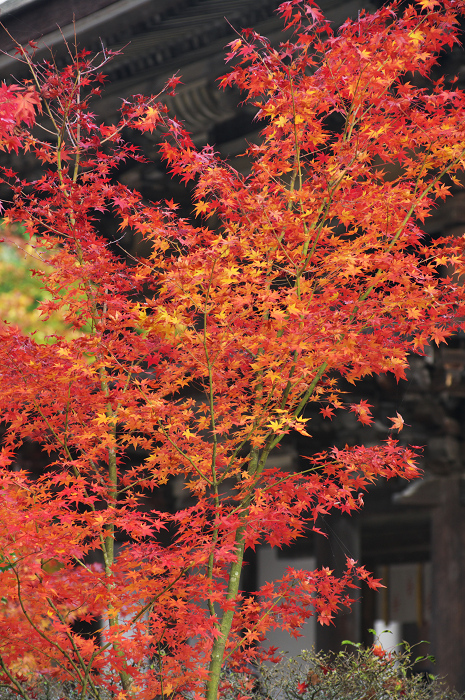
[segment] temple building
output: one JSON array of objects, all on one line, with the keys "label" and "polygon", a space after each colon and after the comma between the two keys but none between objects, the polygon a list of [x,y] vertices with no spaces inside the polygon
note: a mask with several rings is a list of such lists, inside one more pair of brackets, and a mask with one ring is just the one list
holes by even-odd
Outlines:
[{"label": "temple building", "polygon": [[[437,664],[423,667],[445,677],[458,691],[465,691],[465,335],[452,338],[446,346],[431,347],[425,357],[412,357],[407,381],[397,381],[386,375],[368,378],[350,390],[355,399],[369,398],[376,420],[371,427],[362,427],[351,413],[341,412],[331,423],[312,415],[312,441],[302,436],[290,437],[270,459],[293,470],[303,468],[304,457],[332,445],[373,444],[388,437],[389,417],[401,412],[407,425],[401,435],[402,443],[424,446],[422,465],[424,478],[409,484],[400,480],[376,484],[365,495],[365,507],[355,516],[329,515],[320,525],[328,538],[315,535],[285,550],[260,549],[247,569],[246,584],[251,591],[289,566],[311,567],[323,565],[341,571],[346,555],[357,559],[386,583],[386,588],[376,594],[364,588],[351,613],[341,614],[333,626],[323,628],[310,621],[302,638],[295,640],[283,633],[270,635],[269,642],[295,653],[314,644],[319,648],[338,650],[343,639],[372,643],[371,629],[392,631],[382,642],[389,646],[406,639],[412,645],[428,639],[430,647],[422,646],[419,653],[434,654]],[[156,94],[175,72],[182,78],[175,96],[167,98],[170,110],[185,123],[198,147],[210,142],[222,156],[234,158],[259,136],[252,108],[239,107],[240,95],[232,89],[219,91],[216,80],[225,72],[224,48],[242,27],[252,27],[275,42],[279,40],[282,24],[275,12],[279,0],[66,0],[0,0],[0,80],[24,77],[24,66],[15,59],[12,38],[20,43],[37,42],[39,58],[52,52],[59,67],[66,62],[66,42],[94,51],[121,51],[104,69],[109,78],[103,96],[93,106],[104,121],[115,121],[122,98],[135,94]],[[167,198],[180,202],[187,216],[192,211],[188,190],[168,177],[160,160],[155,132],[131,136],[152,162],[125,164],[118,177],[152,201]],[[465,191],[458,190],[425,222],[428,235],[465,233]],[[320,0],[322,11],[337,26],[362,8],[374,9],[381,4],[352,0]],[[444,61],[441,68],[450,75],[458,75],[465,81],[465,57],[457,47]],[[173,507],[183,505],[175,483],[167,497]],[[25,468],[34,468],[33,448],[23,455]],[[103,221],[104,235],[112,236],[112,221]],[[234,166],[247,171],[248,161],[242,157]],[[31,180],[36,164],[23,162]],[[123,245],[131,252],[134,241],[124,240]]]}]

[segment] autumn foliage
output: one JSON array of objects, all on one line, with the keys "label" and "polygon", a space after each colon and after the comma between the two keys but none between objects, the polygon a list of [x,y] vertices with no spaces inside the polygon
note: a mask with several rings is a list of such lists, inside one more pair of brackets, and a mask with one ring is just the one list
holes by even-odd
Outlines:
[{"label": "autumn foliage", "polygon": [[[257,644],[272,625],[295,632],[311,614],[327,625],[349,598],[360,576],[375,588],[380,584],[351,559],[341,579],[326,569],[310,572],[293,570],[255,593],[241,593],[239,580],[245,556],[260,543],[285,546],[317,525],[318,517],[334,509],[349,513],[360,507],[360,494],[376,477],[417,477],[414,454],[391,438],[380,446],[334,449],[310,459],[306,471],[292,473],[267,467],[267,458],[289,432],[312,433],[304,411],[314,401],[328,419],[336,409],[352,410],[363,424],[372,420],[368,402],[347,406],[338,390],[338,377],[353,382],[369,374],[390,372],[402,379],[411,352],[421,353],[432,340],[439,343],[458,328],[464,315],[463,237],[430,239],[420,225],[460,181],[465,155],[465,96],[458,88],[432,76],[441,52],[454,45],[463,0],[421,0],[396,15],[397,4],[346,22],[336,34],[313,3],[289,1],[279,7],[290,38],[276,47],[249,29],[227,47],[232,67],[220,86],[238,86],[263,126],[261,142],[249,146],[250,173],[245,175],[220,159],[211,145],[199,150],[174,116],[168,114],[161,95],[123,100],[119,124],[100,124],[89,104],[102,91],[102,70],[111,55],[72,54],[65,70],[35,59],[34,46],[19,50],[18,59],[30,67],[30,81],[0,88],[0,144],[3,151],[31,152],[43,166],[43,176],[32,182],[4,167],[0,178],[11,194],[4,204],[5,222],[25,228],[36,258],[47,258],[34,272],[46,293],[39,306],[44,319],[58,311],[71,330],[42,342],[10,322],[0,327],[0,405],[6,432],[1,453],[0,540],[0,678],[25,699],[39,675],[74,681],[84,694],[103,698],[106,689],[125,697],[217,697],[222,668],[239,668],[265,654]],[[122,137],[132,130],[160,132],[161,153],[173,174],[192,184],[196,219],[179,218],[173,201],[150,203],[116,179],[120,162],[144,157]],[[38,478],[14,468],[16,451],[27,441],[37,441],[49,456],[49,466]],[[131,230],[143,241],[139,255],[129,256],[98,232],[102,213],[118,222],[117,239]],[[183,483],[186,506],[173,514],[152,508],[150,497],[174,478]],[[71,627],[76,619],[100,621],[100,640],[82,637]]]}]

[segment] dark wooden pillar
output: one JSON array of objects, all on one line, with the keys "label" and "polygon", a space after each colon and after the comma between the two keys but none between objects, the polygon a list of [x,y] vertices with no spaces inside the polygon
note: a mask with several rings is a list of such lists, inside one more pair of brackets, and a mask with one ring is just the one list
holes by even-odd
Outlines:
[{"label": "dark wooden pillar", "polygon": [[437,505],[433,510],[432,547],[432,568],[433,572],[432,599],[432,627],[431,631],[432,651],[437,661],[435,672],[459,692],[465,692],[465,502],[464,495],[465,479],[455,475],[438,479]]}]

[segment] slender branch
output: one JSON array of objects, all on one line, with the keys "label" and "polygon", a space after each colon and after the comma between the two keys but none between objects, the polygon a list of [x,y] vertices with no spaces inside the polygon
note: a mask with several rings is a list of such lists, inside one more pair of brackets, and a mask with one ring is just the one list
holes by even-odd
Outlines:
[{"label": "slender branch", "polygon": [[[216,259],[212,265],[207,290],[205,296],[203,315],[203,336],[202,340],[208,375],[208,393],[207,398],[210,415],[210,424],[212,435],[211,474],[211,485],[213,492],[213,502],[217,511],[219,508],[219,498],[216,465],[218,438],[216,428],[215,403],[214,394],[213,368],[210,357],[207,341],[207,331],[208,309],[211,289],[216,262]],[[211,550],[207,565],[207,577],[212,584],[213,578],[213,574],[215,551],[218,538],[218,527],[214,525],[212,535]],[[216,616],[214,605],[210,597],[208,597],[207,605],[212,619]]]},{"label": "slender branch", "polygon": [[161,420],[158,420],[158,425],[160,430],[163,434],[167,440],[184,459],[186,459],[200,478],[212,487],[212,481],[203,473],[201,471],[189,456],[188,454],[181,449],[171,437],[168,433],[166,429],[161,422]]},{"label": "slender branch", "polygon": [[182,577],[189,569],[191,567],[187,567],[182,569],[176,578],[172,581],[161,591],[157,595],[152,598],[150,602],[143,606],[139,611],[132,619],[130,623],[131,625],[135,624],[140,617],[146,612],[150,610],[158,599],[171,589]]},{"label": "slender branch", "polygon": [[20,682],[10,671],[6,665],[1,654],[0,655],[0,667],[9,679],[12,685],[1,684],[0,687],[4,687],[14,691],[19,695],[25,700],[32,700],[31,696],[27,693],[23,686]]},{"label": "slender branch", "polygon": [[21,583],[18,572],[16,570],[13,566],[13,571],[16,579],[17,587],[18,599],[22,611],[31,628],[43,639],[54,648],[66,659],[81,682],[82,682],[80,671],[74,662],[69,653],[58,644],[52,638],[47,636],[34,622],[25,608],[21,590]]},{"label": "slender branch", "polygon": [[88,663],[86,663],[82,656],[73,636],[70,631],[64,617],[57,608],[51,599],[47,597],[47,601],[52,609],[55,613],[62,624],[66,635],[72,647],[76,657],[84,673],[84,677],[81,681],[82,687],[81,697],[83,697],[87,686],[89,684],[96,699],[100,700],[100,694],[90,674],[93,662],[97,656],[101,653],[100,649],[95,650],[92,654]]}]

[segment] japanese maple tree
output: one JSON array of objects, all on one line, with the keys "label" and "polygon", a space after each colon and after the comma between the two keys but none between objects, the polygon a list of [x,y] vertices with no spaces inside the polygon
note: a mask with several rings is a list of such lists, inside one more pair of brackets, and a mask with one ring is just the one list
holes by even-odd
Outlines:
[{"label": "japanese maple tree", "polygon": [[[72,54],[65,70],[35,58],[34,46],[19,50],[18,59],[31,69],[28,82],[0,87],[0,145],[4,151],[31,152],[43,166],[43,177],[32,182],[4,167],[0,179],[12,192],[3,209],[6,222],[26,228],[35,257],[48,260],[34,271],[46,293],[39,306],[45,320],[57,310],[72,330],[42,343],[10,322],[0,327],[1,412],[7,427],[1,453],[0,540],[0,681],[26,699],[40,676],[74,682],[84,696],[103,698],[108,690],[122,697],[218,697],[223,668],[238,669],[266,654],[256,643],[276,624],[294,633],[311,614],[328,625],[361,576],[374,588],[380,584],[350,558],[341,579],[325,568],[311,572],[294,570],[250,595],[239,590],[245,552],[264,542],[278,547],[295,541],[333,508],[350,513],[361,506],[360,494],[376,477],[417,477],[414,453],[391,438],[379,446],[336,449],[313,456],[304,472],[292,473],[267,466],[268,456],[292,430],[307,434],[306,406],[315,401],[328,419],[336,409],[351,408],[363,424],[372,421],[368,402],[345,407],[337,377],[354,382],[368,374],[390,372],[402,379],[411,352],[421,353],[430,340],[438,343],[460,327],[464,316],[463,237],[428,239],[420,224],[460,180],[465,154],[465,98],[462,91],[430,77],[442,51],[457,42],[458,17],[465,8],[463,0],[422,0],[401,10],[398,3],[348,21],[335,33],[313,2],[287,1],[279,8],[290,38],[276,47],[249,29],[228,46],[232,69],[220,84],[238,86],[263,123],[261,142],[249,146],[250,174],[242,175],[207,146],[199,151],[176,118],[168,114],[161,95],[124,100],[117,125],[100,124],[89,104],[101,92],[102,70],[111,55]],[[179,218],[173,201],[150,203],[117,180],[118,165],[127,158],[144,159],[121,135],[127,129],[160,130],[161,152],[173,174],[192,184],[197,220]],[[101,212],[114,216],[121,235],[134,231],[145,243],[140,255],[119,254],[98,231]],[[183,481],[188,505],[174,514],[149,508],[149,495],[175,477]],[[49,454],[49,467],[36,478],[14,468],[16,450],[32,439]],[[72,629],[76,619],[101,621],[101,640],[83,637]]]}]

